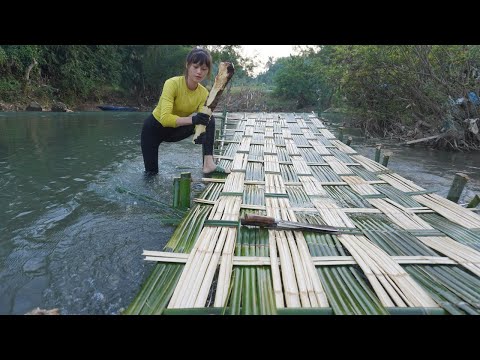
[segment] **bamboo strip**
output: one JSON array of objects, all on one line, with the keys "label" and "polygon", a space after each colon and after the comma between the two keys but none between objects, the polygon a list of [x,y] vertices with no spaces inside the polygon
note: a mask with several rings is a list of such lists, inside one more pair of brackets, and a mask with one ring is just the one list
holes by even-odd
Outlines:
[{"label": "bamboo strip", "polygon": [[289,155],[292,156],[300,156],[300,154],[299,150],[296,145],[294,141],[289,139],[285,139],[286,148]]},{"label": "bamboo strip", "polygon": [[367,201],[375,207],[382,211],[386,216],[396,224],[405,229],[434,229],[432,226],[415,214],[408,211],[403,211],[401,205],[394,206],[391,204],[393,201],[388,202],[382,199],[367,199]]},{"label": "bamboo strip", "polygon": [[272,280],[275,297],[276,308],[284,308],[285,306],[283,290],[280,272],[279,266],[279,262],[277,259],[278,254],[277,251],[275,231],[269,229],[268,234],[269,243],[270,263],[272,276]]},{"label": "bamboo strip", "polygon": [[323,189],[322,184],[317,179],[312,176],[302,176],[301,178],[300,176],[300,181],[304,189],[306,194],[310,196],[314,195],[321,196],[328,196],[327,192]]},{"label": "bamboo strip", "polygon": [[421,191],[425,190],[411,181],[406,179],[395,173],[392,173],[388,174],[382,174],[377,176],[387,183],[400,190],[404,192]]},{"label": "bamboo strip", "polygon": [[199,203],[208,204],[212,205],[216,204],[216,201],[203,199],[195,198],[194,197],[193,201]]},{"label": "bamboo strip", "polygon": [[241,152],[239,151],[245,152],[249,152],[251,140],[253,139],[249,136],[252,136],[253,134],[253,128],[250,127],[251,131],[251,135],[247,135],[247,133],[246,132],[241,142],[239,148],[238,146],[237,152]]},{"label": "bamboo strip", "polygon": [[290,254],[288,245],[287,240],[283,231],[274,231],[275,240],[277,244],[277,247],[280,259],[280,268],[282,276],[286,305],[288,307],[301,307],[301,303],[299,295],[299,291],[297,285],[294,268],[293,261]]},{"label": "bamboo strip", "polygon": [[[248,154],[238,153],[234,156],[233,162],[231,167],[231,171],[239,171],[246,170],[248,159]],[[229,176],[231,175],[230,173]]]},{"label": "bamboo strip", "polygon": [[[449,257],[429,256],[391,256],[392,259],[399,264],[405,265],[410,264],[439,265],[453,265],[458,263]],[[155,251],[145,251],[141,254],[146,258],[144,260],[160,262],[186,263],[189,255],[182,253],[174,253]],[[312,258],[313,266],[326,266],[349,265],[354,265],[357,263],[352,256],[317,256]],[[234,266],[267,266],[271,265],[271,257],[243,256],[234,256],[232,260]],[[223,259],[223,253],[219,263],[221,266]]]},{"label": "bamboo strip", "polygon": [[327,225],[341,227],[349,227],[353,228],[356,226],[344,212],[343,209],[339,208],[332,199],[326,198],[322,198],[321,200],[313,199],[312,202],[315,207]]},{"label": "bamboo strip", "polygon": [[189,279],[190,275],[190,270],[197,259],[196,255],[199,250],[204,244],[203,239],[210,238],[215,231],[215,228],[211,227],[204,227],[201,232],[192,250],[191,251],[186,264],[178,281],[174,292],[167,307],[170,308],[176,308],[180,298],[182,297]]},{"label": "bamboo strip", "polygon": [[480,228],[480,215],[473,212],[455,203],[436,194],[430,194],[426,195],[417,195],[413,196],[413,199],[433,210],[450,220],[469,229]]},{"label": "bamboo strip", "polygon": [[347,167],[345,163],[341,162],[336,158],[333,156],[323,156],[324,161],[329,165],[336,174],[353,174],[353,171],[348,167]]},{"label": "bamboo strip", "polygon": [[372,172],[387,171],[388,171],[388,168],[375,161],[365,157],[366,156],[360,155],[351,155],[351,158],[355,160],[360,164],[366,169]]},{"label": "bamboo strip", "polygon": [[300,174],[312,174],[310,168],[307,164],[304,159],[298,156],[295,156],[291,158],[294,169]]},{"label": "bamboo strip", "polygon": [[356,154],[358,153],[352,148],[341,141],[339,140],[331,140],[331,143],[335,146],[341,151],[349,155]]},{"label": "bamboo strip", "polygon": [[265,155],[265,159],[264,166],[265,172],[273,172],[280,173],[280,169],[278,159],[279,158],[275,155]]},{"label": "bamboo strip", "polygon": [[342,180],[344,180],[352,189],[354,191],[361,195],[362,195],[382,194],[379,192],[371,185],[369,183],[358,176],[341,176]]},{"label": "bamboo strip", "polygon": [[478,276],[480,276],[480,252],[479,252],[448,237],[419,237],[418,239],[426,245],[454,260]]},{"label": "bamboo strip", "polygon": [[313,147],[315,151],[321,155],[326,156],[332,155],[330,151],[322,144],[316,140],[309,140],[309,142]]},{"label": "bamboo strip", "polygon": [[273,131],[273,127],[265,127],[265,138],[274,138]]},{"label": "bamboo strip", "polygon": [[211,236],[208,238],[203,238],[187,275],[183,289],[183,291],[179,294],[178,299],[175,305],[176,308],[185,308],[192,307],[194,299],[195,299],[209,263],[210,257],[214,250],[217,241],[216,240],[224,228],[218,227],[211,232]]},{"label": "bamboo strip", "polygon": [[304,271],[307,276],[307,287],[313,289],[309,293],[311,302],[313,307],[328,307],[329,303],[315,267],[312,256],[311,256],[307,246],[306,241],[301,231],[294,231],[295,238],[295,242],[302,260]]},{"label": "bamboo strip", "polygon": [[288,129],[282,128],[282,135],[284,139],[291,139],[292,137],[290,129]]},{"label": "bamboo strip", "polygon": [[359,254],[373,272],[388,294],[397,306],[413,306],[436,307],[438,306],[422,287],[415,282],[403,269],[403,268],[390,257],[386,253],[363,236],[340,235],[339,239],[348,249],[358,263],[356,256],[349,249],[354,248],[357,254]]},{"label": "bamboo strip", "polygon": [[285,185],[281,176],[282,175],[276,174],[265,174],[265,193],[274,193],[279,194],[281,193],[286,194],[286,190]]},{"label": "bamboo strip", "polygon": [[314,304],[311,304],[309,294],[314,295],[313,285],[309,279],[302,262],[302,260],[293,235],[293,231],[284,231],[283,234],[286,238],[286,242],[288,245],[290,251],[294,273],[296,281],[298,288],[300,300],[302,307],[308,307],[317,306],[317,302],[314,296]]},{"label": "bamboo strip", "polygon": [[273,154],[277,154],[277,147],[276,147],[274,139],[270,138],[266,138],[265,141],[264,149],[264,153]]},{"label": "bamboo strip", "polygon": [[302,132],[304,136],[307,140],[316,140],[316,136],[313,133],[309,128],[305,128],[307,129],[302,129]]},{"label": "bamboo strip", "polygon": [[221,263],[216,291],[215,296],[214,306],[222,307],[226,306],[226,303],[231,280],[231,277],[233,269],[233,257],[235,245],[236,235],[236,230],[230,229],[228,236],[227,241],[223,250],[222,257],[220,261]]},{"label": "bamboo strip", "polygon": [[336,139],[335,137],[329,130],[325,129],[321,129],[319,130],[320,132],[325,138],[330,139]]},{"label": "bamboo strip", "polygon": [[[236,229],[223,227],[217,239],[217,243],[215,246],[215,250],[211,256],[209,264],[202,281],[198,294],[194,299],[193,307],[204,307],[208,297],[208,294],[212,285],[212,281],[220,261],[220,257],[222,254],[225,243],[227,242],[230,244],[235,242]],[[224,267],[229,265],[226,261]],[[229,250],[231,255],[231,244]],[[230,277],[228,279],[223,281],[229,281]],[[231,265],[230,267],[230,273],[231,271]]]},{"label": "bamboo strip", "polygon": [[244,190],[245,177],[245,173],[241,172],[234,172],[236,173],[231,173],[227,176],[223,190],[225,192],[243,192]]}]

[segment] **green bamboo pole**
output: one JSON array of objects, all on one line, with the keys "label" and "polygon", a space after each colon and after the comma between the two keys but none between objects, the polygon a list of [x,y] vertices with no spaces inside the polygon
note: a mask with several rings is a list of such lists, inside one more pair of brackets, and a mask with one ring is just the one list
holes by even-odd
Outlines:
[{"label": "green bamboo pole", "polygon": [[279,316],[280,315],[334,315],[332,308],[328,307],[324,308],[282,308],[277,310]]},{"label": "green bamboo pole", "polygon": [[163,281],[161,285],[156,286],[153,294],[152,292],[151,306],[147,308],[147,307],[144,308],[141,314],[152,315],[160,315],[167,306],[177,284],[184,267],[184,264],[168,264],[168,271],[162,278]]},{"label": "green bamboo pole", "polygon": [[[241,268],[243,273],[242,280],[243,280],[242,287],[242,300],[241,315],[252,315],[252,303],[251,305],[252,298],[250,280],[251,282],[250,273],[250,266],[242,266]],[[247,256],[248,246],[246,238],[246,231],[241,231],[241,256]]]},{"label": "green bamboo pole", "polygon": [[375,160],[376,162],[380,162],[380,160],[382,144],[377,144],[376,147],[375,156]]},{"label": "green bamboo pole", "polygon": [[179,208],[180,198],[180,178],[178,177],[174,177],[173,192],[173,202],[172,206],[175,208]]},{"label": "green bamboo pole", "polygon": [[182,172],[181,175],[179,182],[179,204],[178,206],[183,209],[188,208],[190,208],[191,205],[190,201],[191,201],[190,197],[191,193],[191,183],[192,181],[190,172]]},{"label": "green bamboo pole", "polygon": [[216,129],[215,132],[215,140],[214,145],[215,143],[215,149],[218,149],[219,147],[219,143],[221,139],[220,138],[220,129]]},{"label": "green bamboo pole", "polygon": [[382,163],[382,165],[386,167],[388,166],[388,162],[391,155],[391,153],[390,152],[386,152],[384,155]]},{"label": "green bamboo pole", "polygon": [[466,184],[469,179],[470,178],[466,175],[461,173],[456,173],[451,187],[447,196],[447,199],[457,203]]},{"label": "green bamboo pole", "polygon": [[440,308],[431,308],[411,307],[387,307],[386,309],[390,315],[447,315],[447,313],[444,309]]},{"label": "green bamboo pole", "polygon": [[[230,308],[228,312],[229,315],[239,315],[241,310],[242,291],[243,273],[242,266],[234,266],[232,272],[232,280],[233,282],[231,295],[230,296],[226,303],[230,302]],[[237,231],[237,237],[234,252],[234,256],[240,256],[241,252],[241,237],[242,227]]]},{"label": "green bamboo pole", "polygon": [[173,309],[166,309],[163,311],[163,315],[220,315],[224,312],[224,308],[216,307],[207,307],[205,308],[183,308],[179,309],[175,308]]},{"label": "green bamboo pole", "polygon": [[344,135],[343,130],[344,132],[344,127],[339,127],[338,130],[339,131],[338,136],[338,140],[342,141],[343,142]]},{"label": "green bamboo pole", "polygon": [[150,276],[148,277],[143,286],[134,299],[129,305],[127,309],[122,314],[136,314],[141,310],[144,305],[146,300],[150,295],[164,272],[166,271],[167,267],[163,264],[158,264],[153,270]]},{"label": "green bamboo pole", "polygon": [[473,208],[477,207],[480,203],[480,197],[479,195],[475,195],[475,197],[471,200],[467,206],[467,208]]}]

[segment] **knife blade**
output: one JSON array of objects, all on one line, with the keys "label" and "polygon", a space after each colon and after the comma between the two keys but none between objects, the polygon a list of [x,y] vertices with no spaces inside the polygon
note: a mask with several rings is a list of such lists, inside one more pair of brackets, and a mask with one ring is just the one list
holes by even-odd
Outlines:
[{"label": "knife blade", "polygon": [[342,230],[332,226],[324,225],[320,225],[304,223],[285,221],[279,220],[278,222],[275,218],[266,216],[245,214],[244,218],[241,219],[241,224],[246,225],[264,227],[269,229],[282,230],[306,230],[325,233],[338,233],[342,232]]}]

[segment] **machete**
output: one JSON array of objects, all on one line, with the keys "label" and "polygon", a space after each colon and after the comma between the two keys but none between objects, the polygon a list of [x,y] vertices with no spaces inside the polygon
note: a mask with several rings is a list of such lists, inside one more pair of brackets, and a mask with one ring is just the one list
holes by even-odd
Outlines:
[{"label": "machete", "polygon": [[281,230],[288,230],[311,231],[325,233],[340,233],[344,232],[343,229],[338,228],[326,225],[319,225],[286,221],[279,220],[278,222],[275,218],[266,216],[245,214],[244,218],[241,219],[241,224],[246,225],[264,227],[268,229]]}]

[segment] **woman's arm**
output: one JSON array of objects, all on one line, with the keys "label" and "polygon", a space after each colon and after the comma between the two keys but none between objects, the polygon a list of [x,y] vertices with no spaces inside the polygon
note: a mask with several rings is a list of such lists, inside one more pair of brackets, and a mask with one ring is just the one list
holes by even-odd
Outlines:
[{"label": "woman's arm", "polygon": [[180,126],[192,125],[192,116],[188,116],[190,117],[177,117],[176,121],[176,125],[177,127]]}]

